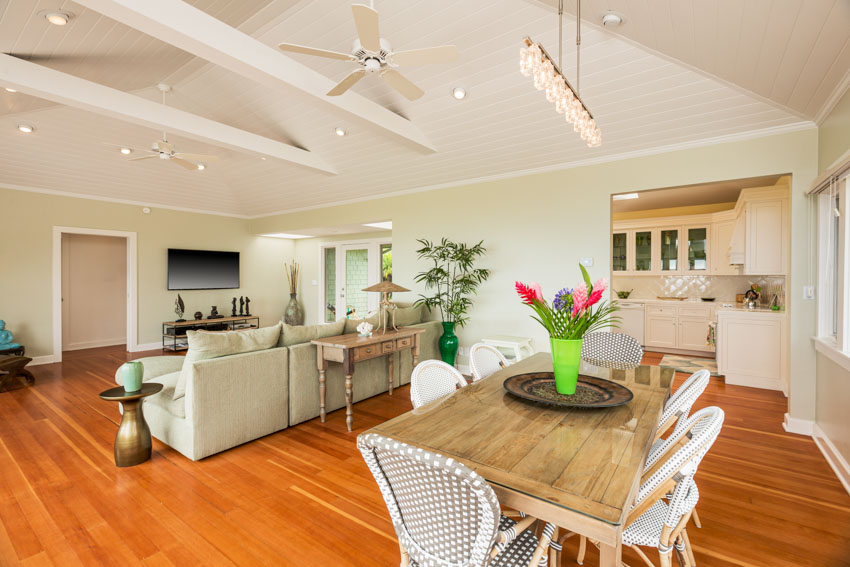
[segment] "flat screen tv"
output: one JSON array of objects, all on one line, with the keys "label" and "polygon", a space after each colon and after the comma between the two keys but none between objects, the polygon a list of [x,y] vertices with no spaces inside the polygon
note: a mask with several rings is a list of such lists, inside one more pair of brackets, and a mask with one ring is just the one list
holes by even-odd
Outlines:
[{"label": "flat screen tv", "polygon": [[232,289],[240,287],[239,269],[240,257],[239,252],[231,252],[200,250],[168,249],[168,290]]}]

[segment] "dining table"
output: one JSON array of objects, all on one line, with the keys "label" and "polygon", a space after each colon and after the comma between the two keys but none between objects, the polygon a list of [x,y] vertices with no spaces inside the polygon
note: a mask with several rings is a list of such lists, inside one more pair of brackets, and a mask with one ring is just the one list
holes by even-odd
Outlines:
[{"label": "dining table", "polygon": [[551,353],[537,353],[467,386],[446,397],[401,415],[369,430],[413,446],[454,458],[477,472],[492,486],[503,508],[510,508],[554,524],[560,529],[586,536],[599,545],[601,567],[620,567],[624,525],[635,498],[649,450],[655,438],[664,404],[668,398],[675,373],[672,367],[584,360],[579,369],[580,376],[604,379],[628,388],[634,396],[626,404],[595,409],[564,407],[525,400],[510,393],[503,387],[506,380],[519,374],[553,372]]}]

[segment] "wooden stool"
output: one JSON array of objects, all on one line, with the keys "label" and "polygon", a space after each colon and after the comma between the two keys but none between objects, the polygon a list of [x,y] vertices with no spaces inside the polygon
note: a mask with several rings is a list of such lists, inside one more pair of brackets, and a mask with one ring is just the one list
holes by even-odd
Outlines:
[{"label": "wooden stool", "polygon": [[32,384],[36,381],[34,377],[25,367],[32,359],[24,356],[8,355],[0,355],[0,389],[7,390],[7,381],[18,378],[24,378],[27,384]]}]

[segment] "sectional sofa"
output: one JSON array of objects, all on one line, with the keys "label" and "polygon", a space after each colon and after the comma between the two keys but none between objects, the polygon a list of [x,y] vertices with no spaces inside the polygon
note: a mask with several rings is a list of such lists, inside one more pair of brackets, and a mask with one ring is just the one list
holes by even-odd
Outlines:
[{"label": "sectional sofa", "polygon": [[[143,407],[152,435],[192,460],[196,460],[317,417],[319,413],[319,388],[316,347],[309,343],[313,339],[355,332],[360,320],[344,320],[329,324],[293,327],[283,323],[255,330],[222,332],[189,331],[188,335],[189,349],[186,356],[159,356],[140,359],[145,369],[143,380],[164,384],[162,392],[146,399]],[[386,357],[356,363],[353,392],[355,402],[383,393],[389,388]],[[443,330],[438,321],[423,322],[421,309],[406,306],[397,310],[396,321],[398,325],[423,327],[426,331],[421,335],[420,361],[439,358],[437,340]],[[344,382],[341,365],[332,363],[327,372],[327,412],[345,407]],[[410,350],[392,354],[395,386],[408,383],[412,369],[412,355]],[[121,384],[120,372],[116,372],[116,383]]]}]

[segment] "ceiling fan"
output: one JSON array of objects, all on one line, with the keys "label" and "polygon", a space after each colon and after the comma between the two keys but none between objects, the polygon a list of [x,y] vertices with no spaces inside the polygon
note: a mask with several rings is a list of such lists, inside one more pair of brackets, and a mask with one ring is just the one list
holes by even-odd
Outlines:
[{"label": "ceiling fan", "polygon": [[[193,170],[201,170],[205,168],[203,163],[192,163],[195,162],[211,162],[218,161],[218,156],[177,152],[175,146],[167,141],[167,135],[164,130],[162,139],[155,142],[151,145],[151,150],[146,150],[151,154],[149,155],[132,158],[125,161],[138,161],[157,158],[164,160],[168,160],[186,169]],[[171,89],[169,85],[161,84],[157,88],[162,92],[163,106],[165,102],[166,95]]]},{"label": "ceiling fan", "polygon": [[354,62],[359,66],[329,91],[327,96],[338,96],[343,94],[368,73],[372,74],[376,73],[393,88],[410,100],[417,100],[425,92],[397,71],[395,67],[452,62],[458,60],[459,52],[456,46],[451,45],[395,52],[388,41],[380,37],[378,13],[372,7],[361,4],[352,4],[352,11],[359,39],[355,40],[352,53],[349,54],[286,43],[279,44],[280,50]]}]

